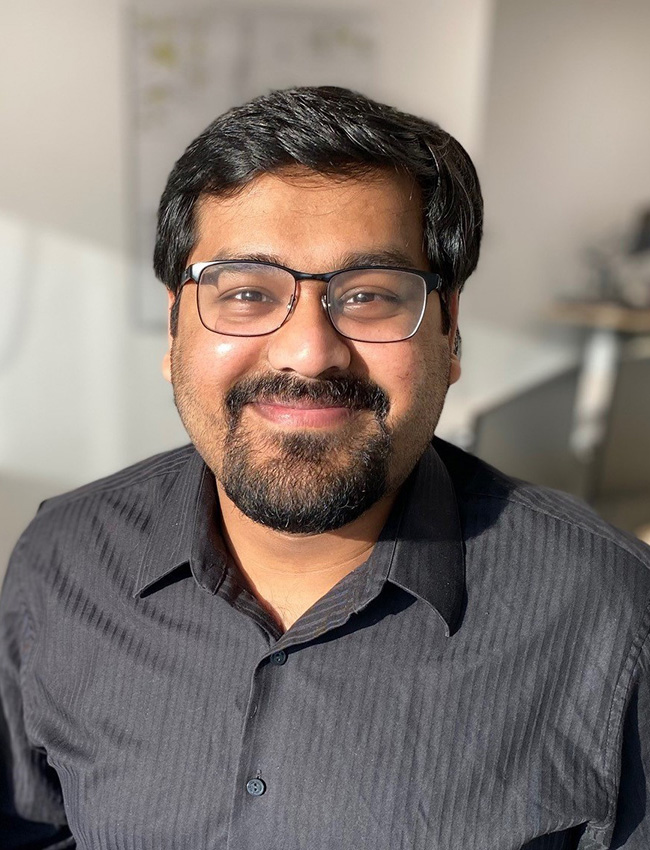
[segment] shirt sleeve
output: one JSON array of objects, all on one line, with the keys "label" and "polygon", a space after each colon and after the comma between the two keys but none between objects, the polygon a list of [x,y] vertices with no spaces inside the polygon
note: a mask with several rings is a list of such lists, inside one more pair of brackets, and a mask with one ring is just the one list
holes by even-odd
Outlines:
[{"label": "shirt sleeve", "polygon": [[45,753],[31,745],[26,731],[25,716],[26,711],[24,687],[28,662],[35,641],[34,624],[21,588],[20,543],[10,562],[0,596],[0,850],[61,850],[77,846],[67,825],[61,790],[56,772],[47,764]]},{"label": "shirt sleeve", "polygon": [[650,637],[643,646],[640,654],[624,724],[623,735],[620,784],[615,828],[610,848],[624,848],[628,850],[648,850],[650,846]]}]

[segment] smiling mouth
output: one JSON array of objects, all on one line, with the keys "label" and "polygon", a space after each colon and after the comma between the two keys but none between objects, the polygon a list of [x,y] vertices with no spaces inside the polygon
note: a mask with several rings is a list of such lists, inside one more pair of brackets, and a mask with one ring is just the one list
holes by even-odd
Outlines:
[{"label": "smiling mouth", "polygon": [[304,398],[284,402],[276,401],[251,403],[250,407],[266,420],[280,426],[289,427],[310,427],[314,428],[335,426],[349,421],[358,411],[344,405],[334,405],[330,402]]}]

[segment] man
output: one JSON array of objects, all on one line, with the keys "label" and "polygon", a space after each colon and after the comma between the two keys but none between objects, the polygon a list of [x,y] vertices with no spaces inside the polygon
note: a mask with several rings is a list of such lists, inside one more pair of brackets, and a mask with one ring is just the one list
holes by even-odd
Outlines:
[{"label": "man", "polygon": [[495,850],[648,846],[650,558],[644,545],[610,528],[572,499],[510,479],[433,436],[448,386],[458,378],[458,294],[477,263],[481,228],[481,198],[474,168],[461,146],[435,125],[338,88],[272,92],[217,119],[176,162],[161,202],[154,267],[170,293],[170,350],[163,365],[192,444],[45,503],[15,550],[2,595],[3,847],[277,850]]}]

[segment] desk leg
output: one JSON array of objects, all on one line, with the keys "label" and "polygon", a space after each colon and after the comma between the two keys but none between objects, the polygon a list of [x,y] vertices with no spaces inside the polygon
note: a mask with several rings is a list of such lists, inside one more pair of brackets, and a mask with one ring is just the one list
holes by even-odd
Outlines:
[{"label": "desk leg", "polygon": [[570,443],[571,449],[585,469],[584,497],[589,501],[595,494],[598,454],[606,434],[607,423],[611,408],[621,354],[623,336],[614,330],[600,329],[592,332],[585,346],[577,389]]}]

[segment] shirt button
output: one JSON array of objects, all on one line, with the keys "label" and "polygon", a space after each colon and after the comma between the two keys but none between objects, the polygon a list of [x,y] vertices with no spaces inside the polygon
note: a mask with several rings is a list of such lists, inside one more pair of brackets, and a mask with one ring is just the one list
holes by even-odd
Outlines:
[{"label": "shirt button", "polygon": [[248,781],[246,785],[246,790],[251,796],[258,797],[264,794],[266,790],[266,785],[262,779],[255,778]]},{"label": "shirt button", "polygon": [[275,652],[270,656],[270,660],[272,664],[280,666],[284,664],[287,660],[287,654],[284,650],[280,650]]}]

